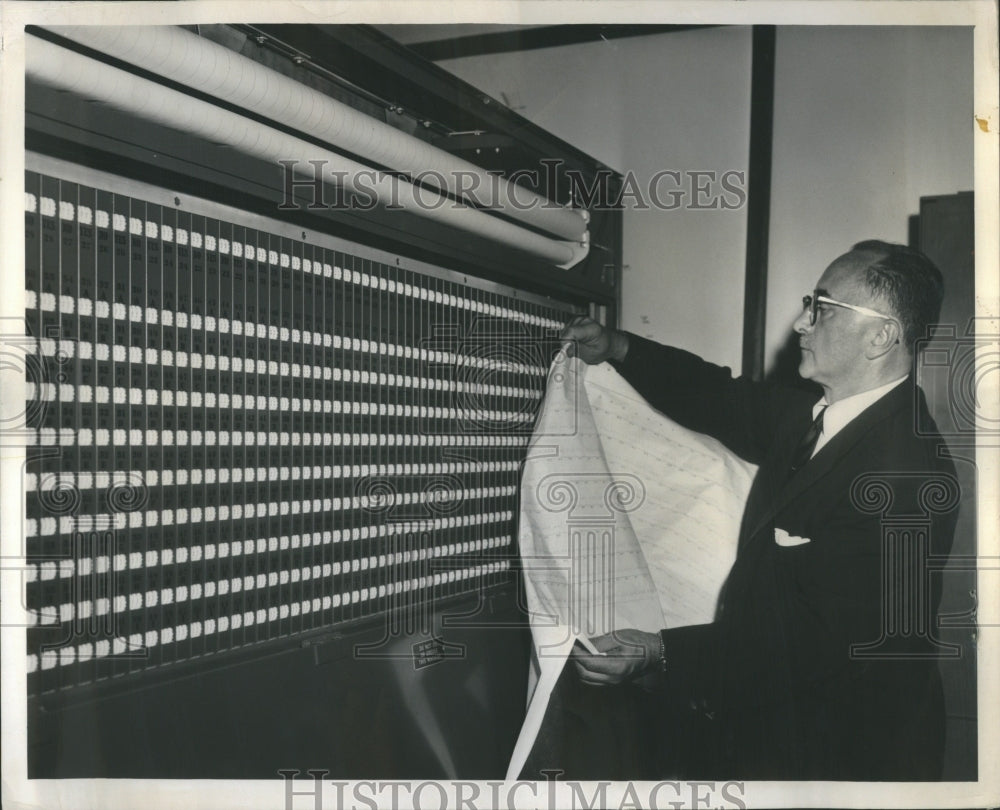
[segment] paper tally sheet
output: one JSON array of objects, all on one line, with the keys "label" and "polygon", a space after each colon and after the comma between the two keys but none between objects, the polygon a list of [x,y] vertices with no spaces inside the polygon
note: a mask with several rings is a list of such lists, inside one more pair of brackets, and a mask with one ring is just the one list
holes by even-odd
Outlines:
[{"label": "paper tally sheet", "polygon": [[527,713],[506,776],[517,780],[542,724],[549,698],[573,645],[616,629],[634,628],[651,632],[667,627],[709,622],[714,618],[717,596],[734,559],[741,517],[755,468],[733,455],[716,440],[685,429],[652,408],[609,364],[590,366],[559,353],[549,372],[548,385],[529,448],[522,479],[519,538],[534,647]]}]

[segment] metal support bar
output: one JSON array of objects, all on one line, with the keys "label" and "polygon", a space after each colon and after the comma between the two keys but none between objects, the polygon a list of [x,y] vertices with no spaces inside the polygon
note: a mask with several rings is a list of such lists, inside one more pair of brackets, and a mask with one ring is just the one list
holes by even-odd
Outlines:
[{"label": "metal support bar", "polygon": [[765,329],[773,132],[774,76],[776,30],[774,26],[757,25],[753,27],[750,132],[743,338],[742,347],[742,374],[756,380],[762,379],[764,371],[764,347]]}]

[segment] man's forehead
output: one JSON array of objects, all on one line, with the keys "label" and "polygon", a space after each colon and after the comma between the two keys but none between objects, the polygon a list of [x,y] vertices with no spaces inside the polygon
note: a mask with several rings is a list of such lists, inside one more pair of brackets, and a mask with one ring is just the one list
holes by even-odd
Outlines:
[{"label": "man's forehead", "polygon": [[865,281],[865,272],[875,257],[859,252],[850,252],[839,257],[827,267],[817,284],[817,289],[825,289],[829,294],[853,292],[864,293],[868,290]]}]

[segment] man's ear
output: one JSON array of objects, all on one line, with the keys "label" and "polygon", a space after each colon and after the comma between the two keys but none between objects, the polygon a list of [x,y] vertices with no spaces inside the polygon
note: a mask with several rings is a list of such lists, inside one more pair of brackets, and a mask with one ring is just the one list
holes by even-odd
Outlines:
[{"label": "man's ear", "polygon": [[866,347],[865,355],[869,359],[876,359],[888,353],[897,345],[901,343],[901,328],[898,322],[886,319],[874,332]]}]

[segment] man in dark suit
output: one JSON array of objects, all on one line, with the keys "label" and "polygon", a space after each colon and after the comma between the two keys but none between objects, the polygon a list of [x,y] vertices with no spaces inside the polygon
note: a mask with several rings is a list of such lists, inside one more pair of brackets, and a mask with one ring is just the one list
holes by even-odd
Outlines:
[{"label": "man in dark suit", "polygon": [[943,696],[935,658],[939,648],[933,634],[940,587],[925,571],[928,554],[946,555],[951,546],[957,488],[951,463],[939,457],[936,427],[918,436],[917,425],[932,425],[923,394],[913,382],[915,342],[937,318],[942,295],[941,274],[925,256],[909,248],[871,240],[859,244],[827,267],[794,326],[801,339],[800,375],[821,385],[823,398],[801,390],[753,382],[689,354],[579,318],[568,324],[563,336],[571,352],[590,364],[609,360],[651,404],[682,425],[717,438],[737,455],[759,466],[743,516],[737,555],[722,594],[714,623],[666,629],[657,635],[625,629],[594,641],[604,656],[573,653],[578,674],[585,683],[599,685],[634,681],[655,686],[669,748],[669,775],[695,778],[909,780],[940,779],[944,732]]}]

